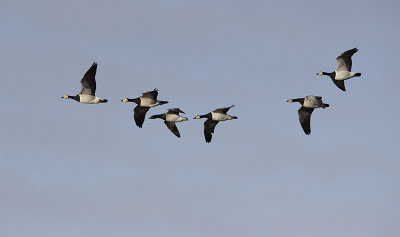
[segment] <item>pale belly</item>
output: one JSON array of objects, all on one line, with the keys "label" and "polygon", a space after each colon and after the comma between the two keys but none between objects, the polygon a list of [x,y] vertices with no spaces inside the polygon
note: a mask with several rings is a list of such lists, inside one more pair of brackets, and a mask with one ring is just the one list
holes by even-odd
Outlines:
[{"label": "pale belly", "polygon": [[306,97],[304,101],[303,106],[307,108],[316,108],[320,107],[319,103],[313,99],[309,99]]},{"label": "pale belly", "polygon": [[336,80],[344,80],[349,79],[355,76],[355,73],[347,71],[335,71],[336,74],[335,77]]},{"label": "pale belly", "polygon": [[225,114],[211,112],[212,116],[212,120],[217,121],[223,121],[232,119],[233,117],[229,115]]},{"label": "pale belly", "polygon": [[87,95],[79,94],[80,98],[80,101],[78,102],[82,103],[91,104],[98,103],[98,101],[96,101],[96,97],[91,95]]},{"label": "pale belly", "polygon": [[166,121],[171,122],[180,122],[188,120],[187,118],[180,116],[176,114],[167,114],[166,117]]},{"label": "pale belly", "polygon": [[141,101],[140,106],[147,107],[152,107],[156,106],[156,101],[154,99],[146,98],[141,98]]}]

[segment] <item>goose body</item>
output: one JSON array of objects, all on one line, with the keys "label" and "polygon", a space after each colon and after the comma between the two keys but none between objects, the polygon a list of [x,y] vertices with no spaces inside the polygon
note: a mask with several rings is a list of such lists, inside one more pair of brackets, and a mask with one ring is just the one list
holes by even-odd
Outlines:
[{"label": "goose body", "polygon": [[226,114],[229,110],[231,108],[235,106],[233,105],[229,107],[220,108],[216,109],[213,111],[203,115],[198,115],[193,119],[197,119],[206,118],[208,119],[204,122],[204,131],[205,141],[210,144],[212,137],[212,133],[213,135],[216,126],[220,121],[224,121],[228,120],[237,119],[237,117]]},{"label": "goose body", "polygon": [[88,104],[92,104],[105,103],[109,100],[95,96],[96,86],[96,82],[95,78],[98,64],[95,61],[87,72],[86,72],[81,80],[81,92],[78,94],[74,96],[69,95],[65,95],[61,98],[68,99],[72,99],[78,102]]},{"label": "goose body", "polygon": [[338,64],[336,70],[330,73],[326,72],[320,72],[316,74],[319,75],[324,75],[329,76],[335,85],[340,89],[344,91],[346,91],[344,83],[344,79],[345,80],[355,77],[360,77],[362,73],[357,73],[351,72],[352,66],[352,58],[351,58],[358,50],[357,48],[353,48],[353,49],[346,51],[339,55],[336,59]]},{"label": "goose body", "polygon": [[158,89],[155,88],[154,90],[142,93],[142,96],[133,99],[125,98],[120,101],[125,102],[133,102],[137,104],[137,105],[134,109],[134,119],[137,126],[141,128],[144,122],[146,113],[147,113],[150,108],[168,103],[168,101],[165,101],[157,100],[158,94]]},{"label": "goose body", "polygon": [[326,109],[324,108],[329,107],[329,104],[324,104],[322,101],[322,97],[318,96],[312,96],[310,95],[303,98],[290,99],[286,101],[291,103],[295,102],[299,102],[302,106],[298,111],[299,121],[302,127],[305,134],[310,135],[311,131],[310,125],[311,115],[315,108],[321,108]]},{"label": "goose body", "polygon": [[219,112],[211,112],[211,116],[212,120],[217,121],[222,121],[229,120],[237,118],[236,117],[226,114]]},{"label": "goose body", "polygon": [[163,119],[165,124],[172,133],[179,138],[180,138],[180,133],[175,123],[177,122],[181,122],[186,121],[189,119],[185,117],[179,115],[179,113],[184,113],[183,111],[178,108],[174,108],[172,109],[168,109],[168,112],[164,113],[165,114],[154,115],[149,118],[150,119],[154,119],[158,118]]}]

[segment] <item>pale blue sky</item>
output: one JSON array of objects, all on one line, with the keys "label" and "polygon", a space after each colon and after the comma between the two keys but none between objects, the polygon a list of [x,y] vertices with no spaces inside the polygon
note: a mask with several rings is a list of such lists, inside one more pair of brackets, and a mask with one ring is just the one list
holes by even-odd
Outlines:
[{"label": "pale blue sky", "polygon": [[[0,76],[1,80],[0,169],[0,235],[8,237],[81,237],[92,236],[199,237],[208,236],[345,237],[372,236],[397,237],[400,230],[400,207],[399,112],[400,18],[398,1],[79,1],[19,1],[3,0],[0,4]],[[155,87],[159,89],[159,98],[171,103],[150,110],[147,116],[165,112],[167,108],[180,107],[191,120],[178,125],[182,138],[178,139],[159,120],[146,120],[141,130],[133,124],[132,104],[119,102],[124,97],[133,98]],[[347,92],[340,91],[328,78],[314,75],[320,71],[331,71],[336,68],[336,55],[355,47],[360,49],[353,57],[353,71],[362,73],[362,77],[346,81]],[[74,94],[80,91],[80,79],[94,61],[99,63],[97,74],[97,95],[109,100],[108,104],[86,105],[59,98],[65,94]],[[331,107],[313,112],[310,137],[304,134],[298,121],[297,112],[300,105],[286,103],[286,99],[302,97],[309,94],[321,96]],[[228,112],[240,119],[219,123],[211,144],[206,144],[203,135],[203,122],[191,119],[196,115],[232,104],[237,105]]]}]

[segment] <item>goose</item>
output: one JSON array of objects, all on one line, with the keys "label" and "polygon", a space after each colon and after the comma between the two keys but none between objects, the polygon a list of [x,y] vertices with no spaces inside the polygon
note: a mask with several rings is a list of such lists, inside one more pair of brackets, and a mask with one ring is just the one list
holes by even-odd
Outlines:
[{"label": "goose", "polygon": [[303,98],[291,99],[290,99],[286,101],[291,103],[295,102],[299,102],[302,106],[298,111],[299,120],[302,127],[306,135],[309,135],[311,132],[310,123],[311,115],[314,109],[316,108],[320,108],[320,107],[324,109],[330,105],[328,104],[324,104],[322,101],[322,97],[320,96],[314,96],[310,95]]},{"label": "goose", "polygon": [[133,99],[125,98],[124,98],[120,101],[125,102],[133,102],[137,104],[137,105],[134,109],[134,118],[136,125],[141,129],[145,119],[145,116],[148,110],[152,107],[165,104],[169,102],[167,101],[163,101],[157,100],[158,93],[158,89],[156,87],[154,90],[142,93],[142,96]]},{"label": "goose", "polygon": [[219,121],[231,120],[232,119],[237,119],[237,117],[226,114],[230,108],[234,107],[234,105],[233,105],[229,107],[219,108],[215,109],[215,110],[204,115],[198,115],[193,119],[197,119],[206,118],[208,119],[204,122],[204,134],[206,143],[210,143],[212,138],[212,134],[214,133],[214,130]]},{"label": "goose", "polygon": [[177,122],[181,122],[186,121],[189,119],[188,118],[180,116],[179,113],[184,113],[183,111],[178,108],[167,109],[169,111],[163,114],[156,115],[152,115],[149,119],[154,119],[158,118],[163,119],[165,124],[172,133],[179,138],[180,138],[180,134],[178,129],[175,124]]},{"label": "goose", "polygon": [[65,95],[60,98],[67,99],[72,99],[78,102],[88,104],[92,104],[105,103],[109,100],[103,99],[95,96],[96,86],[96,82],[95,77],[97,69],[97,64],[95,61],[87,72],[86,72],[81,80],[81,86],[82,88],[80,93],[74,96],[69,95]]},{"label": "goose", "polygon": [[359,50],[357,48],[353,48],[353,49],[346,51],[339,55],[336,59],[338,63],[336,70],[330,73],[324,72],[322,71],[316,74],[320,76],[325,75],[326,75],[330,77],[335,85],[339,88],[344,91],[346,91],[344,81],[345,80],[355,77],[360,77],[362,73],[357,73],[351,72],[352,62],[351,56]]}]

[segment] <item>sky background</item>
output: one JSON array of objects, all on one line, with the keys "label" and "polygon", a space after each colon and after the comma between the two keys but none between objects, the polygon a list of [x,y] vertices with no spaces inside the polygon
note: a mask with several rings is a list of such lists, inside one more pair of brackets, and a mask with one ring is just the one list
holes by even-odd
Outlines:
[{"label": "sky background", "polygon": [[[0,236],[9,237],[95,237],[121,236],[168,237],[241,236],[308,237],[313,236],[336,237],[380,236],[397,237],[400,232],[400,151],[399,104],[400,26],[399,1],[210,1],[173,0],[169,1],[96,1],[88,0],[52,1],[48,0],[28,1],[0,0],[0,115]],[[154,88],[159,88],[159,99],[168,100],[169,104],[150,109],[146,117],[165,112],[167,108],[180,107],[191,120],[177,124],[182,137],[178,140],[160,120],[146,120],[141,130],[133,122],[133,104],[120,102],[123,97],[134,98]],[[360,51],[353,56],[353,72],[361,72],[363,76],[346,81],[346,93],[339,90],[328,77],[315,76],[318,71],[334,71],[338,54],[355,47]],[[94,61],[98,62],[96,95],[109,100],[107,104],[89,105],[61,99],[62,95],[80,93],[80,79]],[[314,110],[311,122],[312,135],[306,136],[302,131],[297,114],[300,104],[288,104],[286,100],[307,95],[320,95],[330,108]],[[237,105],[228,112],[240,119],[218,123],[211,144],[204,143],[203,122],[191,118],[231,104]]]}]

